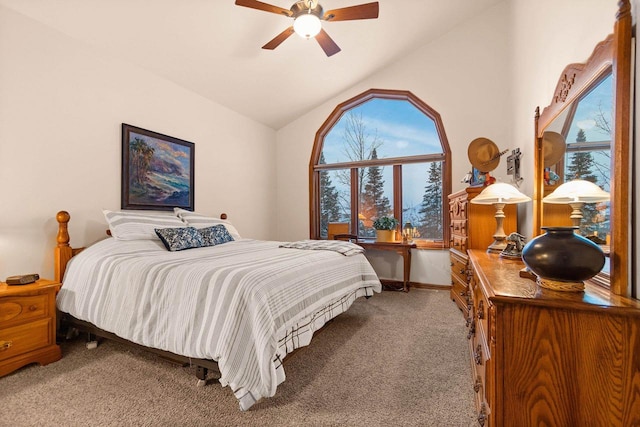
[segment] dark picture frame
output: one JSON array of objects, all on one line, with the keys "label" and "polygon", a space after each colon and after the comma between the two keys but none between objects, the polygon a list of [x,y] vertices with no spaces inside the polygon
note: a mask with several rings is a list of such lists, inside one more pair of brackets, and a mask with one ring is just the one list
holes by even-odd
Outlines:
[{"label": "dark picture frame", "polygon": [[121,209],[128,209],[173,210],[174,206],[194,211],[194,166],[195,144],[187,141],[123,123],[122,124],[122,170]]}]

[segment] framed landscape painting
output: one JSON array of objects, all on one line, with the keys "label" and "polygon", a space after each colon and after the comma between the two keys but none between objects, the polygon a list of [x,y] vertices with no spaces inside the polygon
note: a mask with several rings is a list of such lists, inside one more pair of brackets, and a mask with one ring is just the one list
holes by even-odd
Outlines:
[{"label": "framed landscape painting", "polygon": [[190,210],[194,210],[194,144],[183,140],[122,123],[122,209],[137,209],[172,210],[175,206]]}]

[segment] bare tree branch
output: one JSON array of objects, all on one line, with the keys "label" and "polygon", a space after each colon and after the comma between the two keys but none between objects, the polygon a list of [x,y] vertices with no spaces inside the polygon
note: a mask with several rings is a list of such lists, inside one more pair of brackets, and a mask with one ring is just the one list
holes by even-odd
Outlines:
[{"label": "bare tree branch", "polygon": [[609,116],[608,119],[606,113],[602,107],[602,100],[598,104],[598,111],[595,115],[594,119],[595,123],[595,127],[597,128],[599,132],[606,135],[610,137],[612,133],[611,130],[611,110],[607,111]]}]

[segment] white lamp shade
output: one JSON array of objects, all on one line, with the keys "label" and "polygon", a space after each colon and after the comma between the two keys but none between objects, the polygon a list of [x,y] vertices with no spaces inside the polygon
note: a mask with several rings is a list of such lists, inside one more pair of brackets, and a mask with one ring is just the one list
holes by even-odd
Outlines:
[{"label": "white lamp shade", "polygon": [[304,13],[297,17],[294,22],[293,26],[295,32],[299,35],[304,38],[308,38],[315,37],[320,31],[322,26],[320,20],[316,15],[309,13]]},{"label": "white lamp shade", "polygon": [[511,204],[527,202],[531,200],[531,198],[522,193],[516,188],[513,185],[505,183],[495,183],[488,186],[477,196],[471,200],[471,203],[478,204],[491,204],[500,203]]},{"label": "white lamp shade", "polygon": [[554,204],[566,204],[579,202],[588,203],[593,203],[606,201],[610,200],[610,194],[602,189],[597,185],[589,181],[578,179],[563,183],[550,194],[543,198],[543,202]]}]

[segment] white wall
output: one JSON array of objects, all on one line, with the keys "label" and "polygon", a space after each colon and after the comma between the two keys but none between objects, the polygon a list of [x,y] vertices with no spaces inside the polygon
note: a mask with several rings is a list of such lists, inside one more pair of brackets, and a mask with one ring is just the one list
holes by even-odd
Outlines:
[{"label": "white wall", "polygon": [[[533,194],[534,130],[534,111],[539,105],[541,110],[550,104],[556,85],[564,68],[571,63],[580,63],[587,60],[597,43],[605,39],[613,30],[617,8],[617,0],[538,0],[534,2],[527,0],[510,0],[509,28],[510,38],[509,53],[511,61],[511,94],[513,109],[510,113],[508,124],[510,139],[523,150],[522,164],[524,180],[521,190],[529,195]],[[526,207],[527,216],[521,215],[520,231],[531,238],[532,233],[532,206],[530,202]]]},{"label": "white wall", "polygon": [[[308,167],[315,134],[336,105],[370,88],[408,90],[439,112],[443,121],[453,156],[453,190],[457,191],[465,186],[459,179],[470,170],[466,147],[474,139],[481,136],[491,138],[502,149],[515,147],[507,137],[508,124],[505,120],[508,114],[509,80],[507,39],[507,6],[501,3],[370,77],[340,96],[332,99],[277,132],[278,237],[283,240],[294,240],[309,237],[309,182]],[[429,284],[450,284],[449,254],[442,251],[414,251],[411,280]],[[371,257],[372,263],[381,276],[402,278],[402,270],[394,267],[398,261],[393,254],[382,257]],[[495,174],[506,180],[506,162],[502,162]]]},{"label": "white wall", "polygon": [[244,236],[265,239],[275,239],[275,131],[145,71],[114,59],[6,8],[0,6],[0,191],[3,208],[0,223],[0,280],[9,275],[36,272],[45,277],[53,276],[53,252],[57,230],[56,211],[67,210],[71,213],[70,232],[73,246],[87,245],[104,237],[106,226],[101,209],[120,209],[121,122],[127,123],[183,139],[195,143],[195,207],[197,211],[215,214],[225,211]]}]

